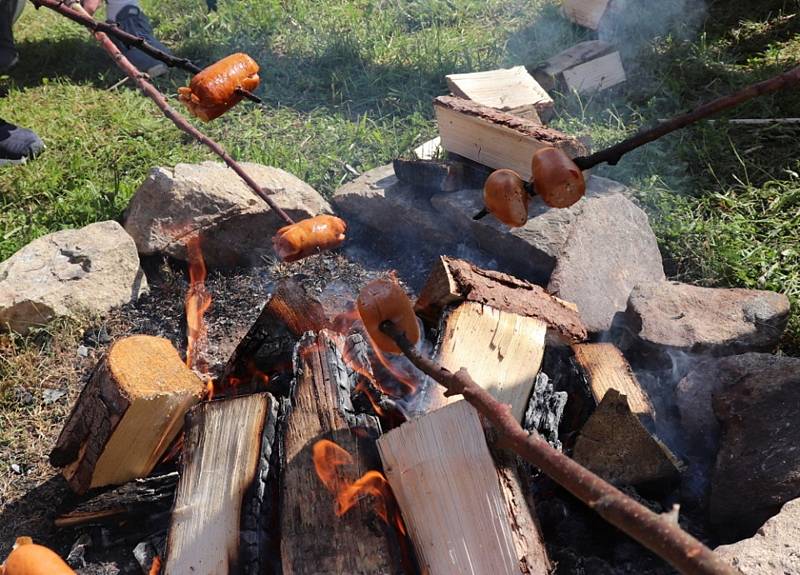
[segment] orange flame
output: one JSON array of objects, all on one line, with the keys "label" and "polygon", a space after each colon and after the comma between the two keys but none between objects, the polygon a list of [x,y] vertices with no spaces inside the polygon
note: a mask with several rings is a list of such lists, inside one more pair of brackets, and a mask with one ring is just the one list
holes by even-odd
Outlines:
[{"label": "orange flame", "polygon": [[352,456],[344,449],[332,441],[323,439],[316,442],[312,448],[312,457],[317,475],[325,487],[335,495],[335,513],[339,518],[346,513],[364,497],[371,495],[374,499],[374,508],[377,515],[389,525],[393,525],[404,536],[406,532],[405,526],[399,513],[396,508],[396,503],[387,480],[380,472],[373,470],[367,472],[361,477],[353,482],[342,475],[339,468],[354,463]]},{"label": "orange flame", "polygon": [[161,560],[160,556],[156,555],[153,559],[149,571],[149,575],[159,575],[161,568]]},{"label": "orange flame", "polygon": [[185,308],[188,331],[188,337],[186,361],[186,365],[191,368],[197,364],[198,369],[205,371],[207,366],[198,352],[198,347],[203,341],[207,334],[207,330],[204,319],[204,315],[211,305],[211,295],[206,291],[205,282],[207,271],[200,245],[200,236],[195,234],[189,237],[186,245],[189,267],[189,287],[185,301]]}]

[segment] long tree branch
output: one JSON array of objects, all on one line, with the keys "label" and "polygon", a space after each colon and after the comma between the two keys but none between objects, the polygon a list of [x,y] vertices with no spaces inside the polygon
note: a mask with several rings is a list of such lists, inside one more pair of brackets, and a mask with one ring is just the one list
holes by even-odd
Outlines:
[{"label": "long tree branch", "polygon": [[446,388],[445,396],[460,395],[491,423],[500,437],[502,444],[536,466],[611,523],[663,558],[682,573],[694,575],[733,575],[738,573],[733,567],[723,561],[702,543],[681,529],[672,521],[651,511],[548,444],[537,434],[530,434],[521,427],[508,407],[499,402],[488,392],[476,384],[464,368],[454,373],[424,356],[414,348],[398,327],[389,320],[380,325],[381,331],[393,339],[406,357],[419,369]]},{"label": "long tree branch", "polygon": [[754,98],[800,84],[800,65],[777,76],[755,84],[750,85],[732,94],[721,97],[705,103],[691,111],[661,122],[651,128],[642,130],[633,136],[615,145],[586,156],[575,158],[574,161],[581,170],[587,170],[603,162],[613,165],[617,164],[623,155],[643,145],[716,113],[733,107]]},{"label": "long tree branch", "polygon": [[[92,31],[95,38],[123,72],[134,81],[142,92],[151,99],[162,112],[168,118],[180,129],[207,147],[224,161],[236,174],[240,176],[251,189],[259,197],[289,225],[296,223],[289,215],[275,203],[266,191],[216,142],[193,126],[179,113],[171,107],[162,93],[148,81],[147,76],[139,70],[127,59],[110,39],[106,33],[95,29],[90,23],[72,18],[86,26]],[[96,24],[97,22],[83,10],[79,3],[75,3],[76,9],[68,7],[62,2],[58,0],[31,0],[36,7],[43,6],[52,9],[66,16],[70,14],[81,15]]]},{"label": "long tree branch", "polygon": [[[48,7],[54,9],[69,19],[88,28],[94,32],[102,32],[119,40],[127,46],[134,47],[171,67],[179,68],[195,74],[201,71],[201,68],[186,58],[180,58],[159,49],[149,43],[142,37],[127,32],[121,29],[117,24],[101,22],[96,20],[84,10],[64,10],[47,5]],[[250,92],[241,88],[236,89],[243,97],[256,103],[263,103],[261,99]],[[70,6],[78,3],[74,0],[60,0],[54,3],[61,7]],[[37,6],[46,3],[32,2]]]}]

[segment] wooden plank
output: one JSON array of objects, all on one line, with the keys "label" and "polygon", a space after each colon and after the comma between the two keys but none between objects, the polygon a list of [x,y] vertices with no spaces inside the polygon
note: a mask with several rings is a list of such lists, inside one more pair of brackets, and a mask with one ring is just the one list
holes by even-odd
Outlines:
[{"label": "wooden plank", "polygon": [[592,61],[613,51],[613,45],[600,40],[588,40],[577,44],[548,59],[533,71],[533,75],[539,84],[549,91],[564,83],[563,73],[567,70],[584,63]]},{"label": "wooden plank", "polygon": [[114,343],[106,356],[98,364],[72,410],[50,455],[51,465],[63,468],[63,474],[74,491],[83,493],[92,488],[110,485],[120,485],[134,479],[144,477],[152,471],[182,427],[185,413],[200,400],[205,391],[205,385],[184,363],[171,343],[165,339],[137,334]]},{"label": "wooden plank", "polygon": [[[421,571],[433,575],[471,574],[518,575],[523,572],[512,529],[515,519],[501,490],[497,473],[476,411],[466,401],[459,401],[406,423],[382,436],[377,442],[389,482],[396,497],[416,550]],[[527,563],[525,573],[546,574],[547,566]]]},{"label": "wooden plank", "polygon": [[[509,404],[516,419],[522,421],[535,379],[540,367],[544,352],[547,324],[541,320],[512,313],[474,302],[464,302],[446,314],[443,319],[437,351],[437,361],[444,367],[454,372],[465,367],[477,383],[504,404]],[[461,395],[448,398],[442,397],[442,402],[448,403],[461,399]]]},{"label": "wooden plank", "polygon": [[541,126],[535,122],[459,98],[440,96],[433,101],[442,146],[447,150],[493,168],[507,168],[515,170],[525,180],[531,179],[531,159],[534,152],[544,147],[554,147],[564,150],[571,158],[588,153],[584,145],[574,138],[555,130]]},{"label": "wooden plank", "polygon": [[349,397],[355,376],[345,365],[342,355],[344,337],[321,330],[318,334],[309,333],[299,342],[295,356],[296,382],[283,440],[281,479],[281,511],[280,516],[282,569],[285,575],[332,575],[342,573],[361,575],[400,573],[400,569],[387,528],[377,518],[368,501],[362,501],[340,518],[334,514],[334,498],[317,476],[312,457],[312,447],[321,439],[331,440],[352,455],[354,464],[337,470],[342,481],[352,481],[368,471],[380,468],[374,441],[381,429],[377,418],[362,414],[356,415]]},{"label": "wooden plank", "polygon": [[626,396],[631,410],[634,414],[652,420],[656,419],[653,405],[644,389],[642,388],[620,350],[613,343],[580,343],[572,346],[576,361],[585,374],[592,395],[596,404],[599,404],[609,389],[613,389]]},{"label": "wooden plank", "polygon": [[580,93],[590,93],[610,88],[626,81],[626,76],[619,53],[616,51],[564,71],[563,76],[568,90]]},{"label": "wooden plank", "polygon": [[523,115],[531,110],[538,116],[550,116],[555,105],[549,95],[528,72],[523,65],[507,69],[500,69],[460,74],[451,74],[446,76],[448,87],[453,95],[470,100],[481,105],[519,115]]},{"label": "wooden plank", "polygon": [[248,513],[254,519],[261,516],[259,508],[265,500],[253,501],[254,493],[264,493],[256,485],[267,476],[278,411],[276,400],[267,392],[203,403],[188,413],[182,468],[167,543],[165,575],[217,575],[259,572],[265,558],[245,547],[257,544],[257,527],[247,524]]},{"label": "wooden plank", "polygon": [[580,25],[594,30],[598,29],[601,21],[610,3],[610,0],[563,0],[562,9],[564,15],[572,21]]},{"label": "wooden plank", "polygon": [[494,309],[541,320],[548,325],[548,337],[551,341],[558,340],[573,343],[585,340],[587,332],[574,306],[547,293],[542,287],[503,273],[479,268],[464,260],[443,256],[434,264],[415,306],[416,313],[432,326],[437,325],[440,317],[446,307],[465,301],[469,301],[490,306]]}]

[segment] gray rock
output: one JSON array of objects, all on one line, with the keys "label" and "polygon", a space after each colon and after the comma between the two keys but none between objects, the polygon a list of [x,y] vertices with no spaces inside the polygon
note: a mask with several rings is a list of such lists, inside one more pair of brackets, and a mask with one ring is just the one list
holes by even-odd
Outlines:
[{"label": "gray rock", "polygon": [[757,290],[708,288],[667,281],[638,284],[631,293],[625,315],[624,324],[640,343],[648,347],[677,349],[688,352],[702,352],[717,355],[724,355],[736,352],[767,350],[777,345],[789,318],[790,305],[787,296],[773,292]]},{"label": "gray rock", "polygon": [[405,184],[399,181],[395,175],[393,167],[389,164],[369,171],[338,189],[334,195],[332,202],[348,219],[355,220],[379,233],[376,237],[383,242],[392,242],[408,240],[423,241],[431,247],[449,244],[457,239],[455,231],[451,226],[443,225],[442,219],[431,206],[431,192]]},{"label": "gray rock", "polygon": [[512,267],[515,272],[537,283],[546,284],[556,264],[557,259],[569,236],[577,218],[585,209],[591,198],[625,191],[625,187],[614,181],[590,175],[588,179],[586,197],[567,209],[551,209],[538,199],[534,199],[529,205],[529,219],[525,226],[517,228],[509,228],[490,215],[476,221],[472,218],[483,208],[483,191],[478,189],[467,189],[449,193],[441,193],[434,196],[430,201],[444,218],[459,230],[460,235],[470,237],[485,251]]},{"label": "gray rock", "polygon": [[[231,170],[219,162],[204,162],[199,164],[178,164],[173,169],[162,167],[153,169],[131,200],[126,212],[125,228],[134,239],[141,254],[165,254],[181,260],[186,260],[185,240],[191,235],[201,233],[202,250],[207,265],[211,267],[226,267],[252,264],[273,255],[271,239],[275,232],[286,224]],[[295,220],[332,212],[329,203],[307,183],[280,169],[253,163],[241,163],[242,167],[266,190],[273,190],[272,199]]]},{"label": "gray rock", "polygon": [[663,281],[665,277],[656,238],[643,211],[620,193],[586,198],[570,227],[569,233],[557,256],[557,262],[547,286],[548,291],[565,300],[575,303],[586,326],[591,332],[600,332],[609,329],[616,313],[625,310],[630,293],[635,285],[651,281]]},{"label": "gray rock", "polygon": [[785,503],[800,496],[800,428],[797,424],[800,413],[800,359],[777,357],[771,362],[761,358],[745,365],[746,369],[730,374],[735,376],[726,387],[713,394],[712,402],[714,413],[721,425],[721,435],[712,481],[709,510],[711,520],[724,534],[750,534]]},{"label": "gray rock", "polygon": [[0,326],[24,334],[34,327],[44,325],[56,317],[65,316],[102,315],[110,309],[137,299],[147,288],[146,279],[140,267],[136,247],[132,239],[117,222],[107,221],[89,225],[81,229],[60,231],[38,238],[0,264]]},{"label": "gray rock", "polygon": [[745,575],[786,575],[800,573],[800,499],[795,499],[785,504],[779,513],[765,522],[753,537],[728,545],[717,547],[714,551]]}]

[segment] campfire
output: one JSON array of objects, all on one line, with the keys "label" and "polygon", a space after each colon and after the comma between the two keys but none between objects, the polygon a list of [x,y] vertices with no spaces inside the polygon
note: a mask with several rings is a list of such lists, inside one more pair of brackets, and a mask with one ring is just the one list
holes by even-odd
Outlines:
[{"label": "campfire", "polygon": [[[144,573],[169,575],[227,573],[473,573],[546,574],[557,568],[541,509],[554,509],[575,523],[588,524],[589,510],[620,530],[607,529],[612,544],[635,540],[683,573],[734,573],[733,568],[677,523],[677,495],[685,468],[684,455],[669,448],[657,399],[630,366],[647,354],[620,349],[620,334],[588,324],[586,311],[533,282],[456,257],[438,254],[415,295],[393,270],[384,269],[335,306],[301,274],[274,282],[259,314],[217,373],[206,358],[215,336],[205,321],[216,295],[207,288],[202,233],[186,235],[185,357],[167,339],[140,334],[116,340],[91,374],[49,457],[77,497],[55,522],[63,531],[101,528],[113,548],[134,554]],[[451,89],[461,97],[437,97],[434,107],[447,160],[398,161],[396,173],[407,186],[434,181],[441,189],[479,180],[484,207],[472,221],[488,218],[516,229],[528,225],[533,202],[564,210],[588,196],[587,170],[604,161],[615,165],[625,153],[712,113],[800,80],[796,70],[669,120],[593,155],[576,139],[541,125],[538,115],[550,107],[540,99],[518,115],[470,100],[476,84],[464,74],[451,79]],[[179,127],[213,150],[284,223],[271,239],[280,266],[330,256],[323,253],[343,245],[348,225],[336,215],[322,214],[296,221],[234,159],[171,108],[161,94],[119,54],[118,63]],[[240,53],[203,70],[160,53],[162,59],[196,74],[180,98],[197,117],[210,122],[243,100],[257,100],[258,64]],[[119,33],[54,0],[33,0],[90,27],[109,53],[119,53],[107,36]],[[14,565],[41,550],[23,537],[7,563],[7,575],[15,575]]]}]

